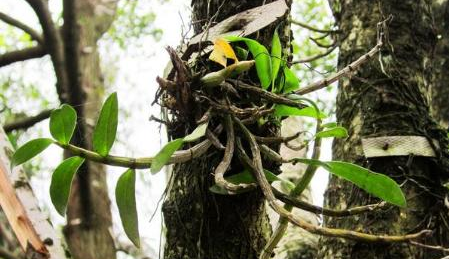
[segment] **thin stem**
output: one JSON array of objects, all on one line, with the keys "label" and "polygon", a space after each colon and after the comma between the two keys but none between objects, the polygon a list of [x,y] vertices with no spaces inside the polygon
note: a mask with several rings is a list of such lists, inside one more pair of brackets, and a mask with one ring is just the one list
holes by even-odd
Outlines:
[{"label": "thin stem", "polygon": [[308,63],[324,57],[328,55],[334,51],[337,47],[338,45],[336,44],[330,47],[329,48],[329,49],[322,53],[312,56],[301,59],[299,60],[293,61],[289,64],[291,65],[303,63]]},{"label": "thin stem", "polygon": [[300,209],[316,214],[334,217],[344,217],[362,214],[364,213],[371,212],[376,210],[388,208],[390,206],[386,202],[382,202],[377,204],[373,204],[362,206],[355,207],[343,210],[334,210],[325,208],[311,204],[301,200],[297,197],[293,197],[289,195],[285,194],[278,190],[274,188],[272,188],[276,198],[280,200],[285,203]]},{"label": "thin stem", "polygon": [[283,104],[294,107],[301,108],[305,108],[306,106],[305,105],[294,100],[289,99],[280,95],[275,94],[267,91],[263,89],[260,87],[253,86],[234,79],[228,79],[229,82],[233,83],[233,85],[237,88],[259,95],[261,98],[265,99],[274,103]]},{"label": "thin stem", "polygon": [[[55,142],[55,144],[66,150],[70,151],[73,155],[82,157],[94,162],[102,163],[108,165],[129,168],[142,169],[146,169],[151,168],[151,164],[155,157],[149,157],[135,158],[107,155],[109,156],[102,156],[95,152],[88,150],[69,144],[61,144]],[[211,143],[209,140],[205,140],[187,150],[176,151],[169,160],[167,164],[181,163],[189,161],[200,156],[206,152],[211,145]]]},{"label": "thin stem", "polygon": [[[376,243],[408,243],[412,240],[416,240],[429,235],[433,232],[430,230],[423,230],[419,232],[411,234],[403,235],[379,235],[369,234],[361,232],[343,229],[331,228],[316,226],[311,224],[297,216],[292,214],[281,207],[274,203],[273,209],[281,216],[287,218],[289,222],[313,234],[324,236],[343,238],[361,242]],[[242,150],[240,146],[238,149],[238,153],[240,160],[254,172],[259,170],[253,163],[249,157]]]},{"label": "thin stem", "polygon": [[291,23],[307,29],[315,32],[324,33],[341,33],[341,30],[336,30],[320,29],[307,24],[306,23],[295,20],[290,19],[290,21]]},{"label": "thin stem", "polygon": [[232,122],[230,115],[225,115],[225,124],[227,135],[227,142],[224,156],[222,160],[215,170],[214,175],[215,183],[219,186],[223,188],[228,191],[228,194],[236,194],[240,192],[238,191],[245,190],[250,188],[254,188],[257,186],[254,184],[234,184],[229,182],[224,179],[224,174],[228,169],[230,165],[234,153],[235,139],[234,130]]},{"label": "thin stem", "polygon": [[[267,243],[259,258],[262,259],[266,259],[270,258],[273,251],[281,239],[287,229],[288,223],[288,218],[280,216],[276,229],[270,239]],[[293,197],[299,197],[307,187],[312,179],[316,171],[317,167],[316,165],[308,165],[303,175],[292,191],[291,189],[290,196]],[[312,159],[319,159],[320,155],[321,145],[321,138],[316,138],[314,142],[312,153]],[[290,213],[294,207],[290,204],[284,204],[284,209]],[[317,118],[316,131],[317,133],[321,128],[321,120]],[[312,103],[317,113],[319,112],[318,108]]]},{"label": "thin stem", "polygon": [[312,92],[316,91],[325,87],[335,82],[341,78],[350,74],[358,69],[364,63],[373,57],[377,53],[379,52],[383,44],[380,40],[370,51],[362,56],[358,59],[347,66],[333,75],[329,77],[322,79],[296,91],[295,90],[295,94],[303,95]]}]

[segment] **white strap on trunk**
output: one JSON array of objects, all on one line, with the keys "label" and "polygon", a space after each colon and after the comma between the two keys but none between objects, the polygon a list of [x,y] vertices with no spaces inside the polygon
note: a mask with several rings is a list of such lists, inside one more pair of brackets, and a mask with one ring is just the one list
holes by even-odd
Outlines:
[{"label": "white strap on trunk", "polygon": [[[368,138],[362,139],[362,145],[364,154],[366,158],[374,157],[397,156],[406,156],[410,155],[430,157],[436,157],[435,152],[432,147],[427,138],[420,136],[386,136],[384,137],[380,137]],[[438,148],[438,144],[434,145]]]}]

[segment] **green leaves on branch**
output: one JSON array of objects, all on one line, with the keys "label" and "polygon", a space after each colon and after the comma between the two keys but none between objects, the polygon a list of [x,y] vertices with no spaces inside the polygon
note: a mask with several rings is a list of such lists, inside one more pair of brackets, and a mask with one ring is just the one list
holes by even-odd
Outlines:
[{"label": "green leaves on branch", "polygon": [[55,170],[53,174],[51,179],[50,190],[50,194],[51,200],[57,211],[61,216],[65,216],[65,213],[70,192],[71,188],[72,181],[76,173],[83,163],[84,159],[80,157],[71,157],[63,161]]},{"label": "green leaves on branch", "polygon": [[255,40],[247,38],[235,36],[228,36],[224,38],[231,42],[237,42],[242,41],[246,44],[256,63],[256,69],[262,88],[267,89],[270,85],[272,81],[271,79],[272,71],[272,67],[270,55],[267,49],[261,44]]},{"label": "green leaves on branch", "polygon": [[179,149],[181,148],[184,143],[183,138],[179,138],[174,140],[167,143],[157,154],[154,158],[151,164],[151,173],[155,174],[156,173],[160,171],[167,163],[173,154],[175,152]]},{"label": "green leaves on branch", "polygon": [[[231,42],[244,42],[248,48],[256,62],[256,67],[258,78],[263,89],[267,89],[271,84],[272,88],[272,91],[277,92],[288,93],[297,90],[299,87],[299,81],[295,74],[286,65],[285,58],[282,54],[282,47],[278,32],[275,30],[272,40],[271,47],[271,53],[261,44],[255,40],[247,38],[235,36],[226,36],[225,39]],[[241,53],[244,51],[239,47],[234,47]],[[240,54],[240,56],[245,56],[244,54]]]},{"label": "green leaves on branch", "polygon": [[53,143],[53,139],[43,138],[39,138],[30,141],[25,144],[18,149],[17,149],[12,158],[11,162],[12,166],[16,166],[28,161],[46,149],[49,145]]},{"label": "green leaves on branch", "polygon": [[125,232],[128,237],[136,247],[140,247],[140,241],[138,225],[138,218],[136,205],[135,190],[135,182],[136,174],[134,169],[130,169],[123,173],[120,177],[117,183],[115,193],[116,201],[118,208],[123,227]]},{"label": "green leaves on branch", "polygon": [[376,173],[370,170],[354,164],[340,161],[333,161],[325,162],[317,160],[298,158],[296,161],[304,164],[320,166],[322,167],[331,173],[341,178],[351,182],[360,188],[373,195],[385,201],[400,207],[406,207],[406,200],[398,184],[391,178],[383,174]]},{"label": "green leaves on branch", "polygon": [[285,66],[283,70],[283,79],[284,79],[282,91],[283,93],[287,93],[292,92],[298,89],[299,87],[299,81],[298,79],[291,69]]},{"label": "green leaves on branch", "polygon": [[118,120],[118,102],[116,93],[112,93],[106,100],[102,108],[95,128],[93,134],[93,149],[98,153],[103,156],[108,155],[111,148],[115,140],[117,128]]},{"label": "green leaves on branch", "polygon": [[272,40],[271,55],[271,59],[272,73],[271,77],[272,83],[272,87],[274,90],[275,86],[275,81],[279,72],[279,69],[281,65],[282,55],[282,48],[279,36],[277,30],[275,30]]},{"label": "green leaves on branch", "polygon": [[65,145],[69,143],[73,135],[75,129],[77,117],[76,111],[69,105],[63,103],[60,108],[53,110],[50,117],[50,132],[53,138],[58,142]]},{"label": "green leaves on branch", "polygon": [[325,114],[319,111],[317,112],[315,108],[311,106],[303,108],[302,109],[281,104],[279,104],[274,107],[275,108],[274,115],[279,117],[286,116],[301,116],[323,119],[327,117]]},{"label": "green leaves on branch", "polygon": [[328,129],[327,129],[317,133],[315,136],[317,138],[326,138],[331,137],[340,138],[344,138],[348,136],[348,132],[347,131],[344,127],[338,126]]},{"label": "green leaves on branch", "polygon": [[158,172],[166,165],[173,154],[175,152],[181,148],[185,142],[193,142],[197,140],[205,135],[207,129],[208,123],[203,123],[196,128],[192,133],[188,135],[183,138],[179,138],[169,142],[160,150],[154,158],[151,165],[151,172],[154,174]]}]

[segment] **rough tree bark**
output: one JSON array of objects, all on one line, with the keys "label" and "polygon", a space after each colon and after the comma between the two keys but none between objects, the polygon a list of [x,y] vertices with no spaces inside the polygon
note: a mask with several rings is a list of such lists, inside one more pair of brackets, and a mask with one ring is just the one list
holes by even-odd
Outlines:
[{"label": "rough tree bark", "polygon": [[[81,0],[79,1],[64,1],[64,15],[65,23],[63,29],[68,75],[71,82],[70,88],[79,88],[78,99],[80,103],[72,103],[84,117],[79,121],[82,125],[75,136],[73,142],[92,150],[92,133],[98,112],[101,107],[101,101],[104,91],[104,87],[97,45],[97,41],[110,26],[114,18],[116,1]],[[80,170],[73,184],[67,212],[67,224],[64,229],[64,234],[73,257],[81,259],[110,258],[116,258],[116,252],[113,238],[111,234],[112,223],[105,168],[102,164],[88,162],[86,166]]]},{"label": "rough tree bark", "polygon": [[446,72],[449,71],[449,2],[445,0],[443,1],[434,1],[433,6],[435,20],[435,24],[438,42],[437,43],[435,54],[434,69],[434,82],[431,89],[432,97],[431,108],[432,106],[432,113],[435,119],[446,129],[449,127],[449,105],[448,101],[449,95],[449,74]]},{"label": "rough tree bark", "polygon": [[[437,159],[412,156],[373,158],[367,159],[362,155],[361,138],[377,136],[414,135],[423,136],[438,141],[441,147],[446,147],[445,133],[439,129],[429,114],[429,89],[432,77],[431,66],[436,40],[429,1],[417,0],[372,1],[368,0],[358,1],[331,1],[336,19],[342,31],[340,48],[339,67],[343,67],[376,44],[376,23],[387,18],[390,14],[394,16],[388,27],[388,36],[381,54],[383,69],[378,61],[372,61],[360,69],[351,79],[340,81],[337,103],[337,118],[349,131],[349,137],[345,140],[337,140],[334,144],[334,159],[355,162],[392,177],[401,184],[408,202],[407,209],[392,208],[386,211],[340,219],[326,218],[325,222],[328,226],[388,234],[407,233],[427,228],[434,230],[432,236],[422,241],[428,244],[448,246],[449,242],[447,228],[443,222],[447,220],[447,211],[443,204],[444,192],[441,188],[440,180],[448,176],[442,165],[446,163],[445,156],[437,149]],[[406,244],[368,244],[332,239],[323,239],[322,258],[439,258],[444,255],[439,251],[429,250]],[[332,177],[326,193],[325,205],[334,208],[344,208],[372,202],[377,200],[347,182]]]},{"label": "rough tree bark", "polygon": [[[235,196],[223,196],[211,194],[208,189],[213,183],[213,168],[218,165],[222,157],[222,152],[210,151],[207,155],[184,164],[175,165],[173,172],[170,190],[163,207],[164,218],[167,229],[167,241],[165,249],[165,258],[169,259],[182,258],[234,259],[238,258],[255,259],[263,248],[271,232],[270,226],[263,197],[259,190]],[[218,0],[206,1],[192,0],[194,29],[196,34],[204,30],[209,22],[214,23],[219,22],[232,15],[257,6],[274,1],[250,0],[234,0],[230,1]],[[268,47],[271,43],[271,39],[277,22],[251,36]],[[193,130],[195,118],[188,118],[185,124],[177,131],[172,129],[171,134],[174,138],[185,135],[186,131]],[[232,165],[232,173],[239,173],[243,168],[236,160]],[[283,43],[289,43],[289,37],[280,30]],[[275,127],[272,132],[278,132]]]}]

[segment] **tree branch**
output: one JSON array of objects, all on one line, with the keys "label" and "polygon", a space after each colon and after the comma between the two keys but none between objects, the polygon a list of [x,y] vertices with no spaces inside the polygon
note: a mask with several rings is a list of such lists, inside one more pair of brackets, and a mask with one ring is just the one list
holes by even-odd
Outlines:
[{"label": "tree branch", "polygon": [[307,29],[315,32],[324,33],[341,33],[341,30],[332,30],[320,29],[307,24],[302,22],[291,19],[290,20],[291,23]]},{"label": "tree branch", "polygon": [[328,55],[336,49],[338,45],[337,44],[333,44],[328,50],[324,52],[310,57],[306,57],[306,58],[291,62],[290,65],[293,65],[303,63],[308,63],[316,60],[326,56]]},{"label": "tree branch", "polygon": [[31,36],[32,39],[36,41],[40,44],[44,44],[44,41],[42,37],[39,33],[29,26],[13,18],[2,12],[0,12],[0,20],[12,26],[16,27],[20,29]]},{"label": "tree branch", "polygon": [[276,198],[287,204],[289,204],[295,207],[312,213],[317,214],[334,217],[344,217],[356,215],[374,211],[380,209],[384,209],[388,207],[388,204],[384,202],[362,206],[355,207],[343,210],[334,210],[325,208],[311,204],[301,200],[298,198],[290,196],[274,188],[272,188]]},{"label": "tree branch", "polygon": [[38,45],[38,46],[31,47],[20,50],[18,50],[7,52],[1,55],[0,56],[0,67],[6,66],[11,64],[17,62],[23,61],[31,59],[38,58],[45,56],[47,53],[43,46]]},{"label": "tree branch", "polygon": [[47,1],[41,0],[26,0],[31,7],[32,7],[36,14],[42,27],[47,50],[48,54],[50,54],[54,69],[57,81],[56,86],[58,95],[61,103],[73,103],[68,100],[69,87],[67,74],[65,69],[66,67],[64,55],[64,45],[61,37],[56,26],[53,21],[50,14]]},{"label": "tree branch", "polygon": [[3,127],[6,133],[8,133],[14,130],[25,129],[26,129],[43,120],[47,119],[50,115],[52,110],[48,109],[49,110],[45,110],[34,116],[32,116],[16,120],[16,121],[6,124]]},{"label": "tree branch", "polygon": [[367,53],[362,56],[358,59],[347,66],[333,75],[327,78],[322,79],[296,91],[295,90],[295,94],[303,95],[318,90],[327,86],[335,82],[341,78],[355,71],[364,63],[373,57],[377,53],[379,52],[383,44],[380,39],[377,44]]}]

